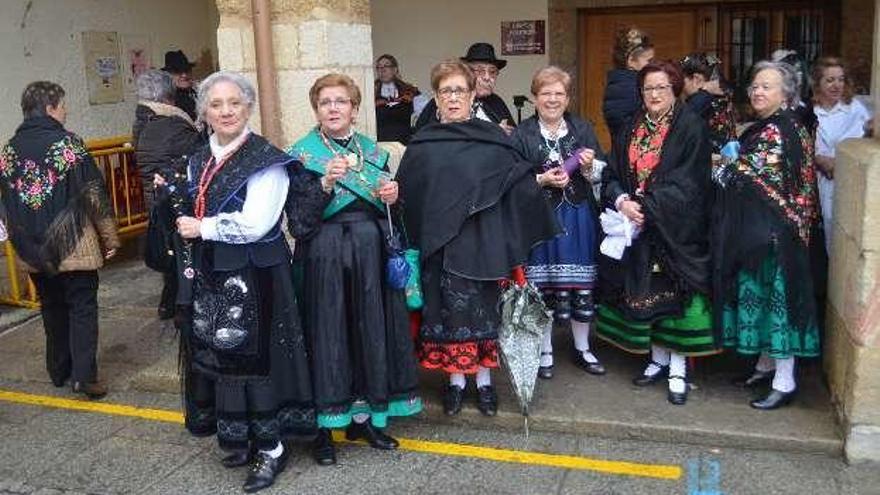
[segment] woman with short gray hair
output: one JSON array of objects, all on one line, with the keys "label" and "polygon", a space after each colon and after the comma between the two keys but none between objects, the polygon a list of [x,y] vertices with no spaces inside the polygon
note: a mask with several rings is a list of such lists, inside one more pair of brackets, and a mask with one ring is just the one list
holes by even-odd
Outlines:
[{"label": "woman with short gray hair", "polygon": [[241,101],[247,108],[249,113],[253,110],[253,107],[256,100],[256,91],[252,83],[245,77],[237,73],[225,71],[219,71],[210,75],[199,84],[196,103],[196,111],[199,119],[204,121],[207,108],[210,104],[209,95],[211,89],[218,84],[222,82],[228,83],[237,86],[240,95]]},{"label": "woman with short gray hair", "polygon": [[795,72],[787,63],[759,62],[755,66],[748,92],[752,107],[758,119],[740,138],[741,148],[738,157],[729,156],[722,174],[723,186],[719,193],[717,235],[715,246],[716,317],[724,345],[744,354],[759,357],[755,369],[738,381],[741,386],[751,387],[770,382],[770,394],[750,403],[753,408],[765,410],[774,409],[789,404],[796,390],[794,374],[795,357],[817,357],[820,351],[818,324],[811,272],[810,252],[819,218],[815,169],[813,163],[813,138],[792,109],[799,102]]}]

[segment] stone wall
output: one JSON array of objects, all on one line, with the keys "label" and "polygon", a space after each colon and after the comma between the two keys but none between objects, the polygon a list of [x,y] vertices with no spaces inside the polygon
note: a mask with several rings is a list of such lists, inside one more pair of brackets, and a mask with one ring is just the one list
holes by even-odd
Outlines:
[{"label": "stone wall", "polygon": [[877,227],[880,218],[880,141],[870,139],[847,140],[838,147],[835,186],[833,240],[830,261],[826,340],[824,365],[835,404],[845,431],[847,458],[854,462],[865,460],[880,461],[880,231]]},{"label": "stone wall", "polygon": [[[351,76],[361,89],[362,101],[356,123],[359,131],[375,137],[375,113],[373,103],[373,80],[370,5],[369,0],[272,0],[273,42],[282,134],[281,146],[288,146],[316,124],[308,95],[309,88],[318,77],[330,72],[340,72]],[[217,7],[220,14],[220,24],[217,35],[220,68],[244,73],[256,86],[256,69],[251,7],[251,0],[217,0]],[[259,131],[260,117],[258,111],[251,119],[252,126]]]}]

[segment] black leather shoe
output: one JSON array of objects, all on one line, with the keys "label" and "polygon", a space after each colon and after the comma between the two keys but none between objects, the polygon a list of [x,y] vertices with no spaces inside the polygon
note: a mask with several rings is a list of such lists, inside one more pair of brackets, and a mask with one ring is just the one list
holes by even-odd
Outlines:
[{"label": "black leather shoe", "polygon": [[648,376],[643,373],[633,379],[632,383],[637,386],[646,386],[651,385],[655,383],[668,376],[669,368],[668,366],[664,366],[652,361],[651,364],[655,364],[655,365],[660,367],[659,371],[653,375]]},{"label": "black leather shoe", "polygon": [[313,441],[311,448],[313,457],[318,464],[324,466],[336,464],[336,452],[330,430],[326,428],[319,428],[317,435]]},{"label": "black leather shoe", "polygon": [[238,452],[230,454],[225,457],[221,459],[221,463],[224,467],[229,468],[235,468],[247,465],[252,461],[253,457],[253,451],[247,451],[245,452]]},{"label": "black leather shoe", "polygon": [[398,448],[399,444],[397,440],[384,433],[383,429],[373,426],[369,421],[361,424],[352,422],[346,430],[345,435],[346,439],[350,441],[361,439],[365,439],[372,448],[384,450],[394,450]]},{"label": "black leather shoe", "polygon": [[606,374],[606,370],[602,364],[597,361],[593,363],[589,362],[583,357],[583,352],[575,350],[574,355],[574,361],[576,365],[588,373],[594,375],[600,376]]},{"label": "black leather shoe", "polygon": [[274,484],[275,478],[285,469],[287,461],[289,457],[290,448],[285,448],[281,455],[276,459],[263,452],[256,452],[243,488],[246,493],[253,493],[268,487]]},{"label": "black leather shoe", "polygon": [[566,321],[570,320],[572,314],[571,297],[571,293],[568,291],[557,291],[555,295],[555,304],[554,317],[556,321]]},{"label": "black leather shoe", "polygon": [[[674,405],[683,405],[686,403],[688,394],[688,385],[685,380],[685,387],[683,393],[674,392],[670,389],[668,392],[667,398],[670,403]],[[684,381],[684,377],[680,376],[669,376],[669,380],[678,379]]]},{"label": "black leather shoe", "polygon": [[70,376],[59,377],[61,376],[50,376],[51,381],[54,386],[58,388],[60,388],[64,386],[67,381],[69,377]]},{"label": "black leather shoe", "polygon": [[95,400],[103,398],[107,393],[107,388],[98,382],[72,382],[72,390],[74,393],[86,395],[89,399]]},{"label": "black leather shoe", "polygon": [[552,366],[539,366],[537,376],[539,378],[548,380],[553,378],[554,374],[553,371],[554,367]]},{"label": "black leather shoe", "polygon": [[464,392],[463,388],[456,385],[449,385],[443,398],[444,411],[446,415],[453,416],[460,413],[462,406]]},{"label": "black leather shoe", "polygon": [[740,376],[734,379],[732,382],[735,386],[746,388],[753,388],[764,385],[769,384],[775,374],[775,370],[765,371],[759,371],[755,370],[753,373]]},{"label": "black leather shoe", "polygon": [[487,385],[482,387],[478,387],[478,409],[483,415],[491,417],[496,415],[498,402],[497,395],[493,386],[491,385]]},{"label": "black leather shoe", "polygon": [[749,405],[753,408],[761,410],[771,410],[779,408],[789,404],[792,400],[796,392],[794,391],[786,393],[773,389],[771,389],[770,393],[763,399],[751,401]]}]

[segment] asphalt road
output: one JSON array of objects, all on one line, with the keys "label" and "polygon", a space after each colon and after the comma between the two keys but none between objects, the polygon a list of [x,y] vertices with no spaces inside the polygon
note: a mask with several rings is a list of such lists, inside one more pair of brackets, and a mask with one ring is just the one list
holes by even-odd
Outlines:
[{"label": "asphalt road", "polygon": [[[382,452],[357,444],[339,444],[339,465],[319,467],[309,458],[306,439],[292,442],[294,456],[275,486],[262,493],[332,494],[593,494],[598,495],[649,494],[653,495],[788,494],[880,494],[880,474],[875,467],[847,467],[841,459],[825,455],[727,449],[601,438],[557,433],[523,433],[482,428],[427,424],[415,418],[394,423],[388,432],[407,440],[397,452]],[[193,439],[175,422],[15,402],[44,396],[70,398],[70,394],[42,383],[0,382],[0,418],[0,494],[240,494],[245,471],[224,469],[218,462],[221,454],[213,439]],[[180,398],[170,394],[118,391],[101,403],[136,406],[128,411],[177,411]],[[491,449],[469,449],[472,445]]]}]

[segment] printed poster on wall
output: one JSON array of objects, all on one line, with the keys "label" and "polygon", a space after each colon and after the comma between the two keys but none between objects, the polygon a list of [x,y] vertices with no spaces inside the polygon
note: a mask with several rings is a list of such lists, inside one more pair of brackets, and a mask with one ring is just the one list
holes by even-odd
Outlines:
[{"label": "printed poster on wall", "polygon": [[136,87],[135,82],[138,76],[144,72],[152,68],[151,52],[151,40],[149,35],[135,34],[124,34],[122,38],[122,49],[124,65],[124,77],[126,93],[134,96],[136,93]]},{"label": "printed poster on wall", "polygon": [[90,104],[104,104],[121,102],[124,98],[123,87],[123,82],[120,59],[118,34],[114,32],[87,31],[82,33],[86,78]]},{"label": "printed poster on wall", "polygon": [[501,26],[501,49],[502,55],[533,55],[545,53],[545,20],[527,20],[525,21],[502,21]]}]

